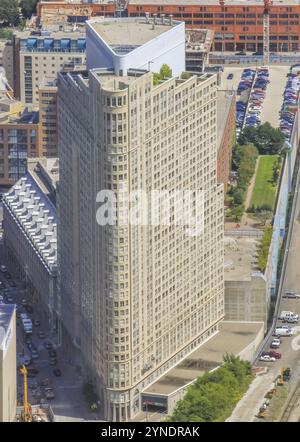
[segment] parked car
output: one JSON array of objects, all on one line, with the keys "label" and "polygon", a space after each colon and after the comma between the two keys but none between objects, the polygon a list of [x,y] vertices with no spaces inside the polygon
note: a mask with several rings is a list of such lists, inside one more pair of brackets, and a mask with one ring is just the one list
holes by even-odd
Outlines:
[{"label": "parked car", "polygon": [[33,313],[33,307],[32,306],[28,304],[25,308],[28,313]]},{"label": "parked car", "polygon": [[298,293],[290,291],[286,291],[283,296],[283,298],[299,299],[300,297],[300,295]]},{"label": "parked car", "polygon": [[52,343],[48,341],[45,341],[44,343],[44,347],[49,350],[50,349],[54,348],[53,347]]},{"label": "parked car", "polygon": [[49,350],[49,356],[52,358],[56,358],[57,355],[56,350],[52,349],[53,350]]},{"label": "parked car", "polygon": [[273,339],[270,345],[271,348],[274,349],[278,349],[280,347],[281,343],[280,339],[276,338],[274,339]]},{"label": "parked car", "polygon": [[7,272],[7,267],[5,265],[1,265],[0,268],[1,272],[3,273]]},{"label": "parked car", "polygon": [[[27,367],[27,375],[30,377],[32,377],[38,374],[39,372],[39,370],[34,366],[29,367],[31,366]],[[33,376],[30,376],[31,375]]]},{"label": "parked car", "polygon": [[25,299],[23,299],[21,303],[23,307],[26,307],[27,305],[27,300]]},{"label": "parked car", "polygon": [[264,355],[260,357],[260,361],[267,362],[275,362],[276,360],[275,358],[268,355]]},{"label": "parked car", "polygon": [[26,367],[27,366],[31,364],[31,358],[27,357],[25,357],[23,361],[23,363]]},{"label": "parked car", "polygon": [[39,357],[38,351],[34,349],[31,348],[31,358],[34,359],[38,359]]},{"label": "parked car", "polygon": [[57,359],[55,358],[51,358],[50,361],[50,365],[52,366],[57,364]]},{"label": "parked car", "polygon": [[33,321],[34,326],[40,326],[40,321],[36,319],[36,320]]},{"label": "parked car", "polygon": [[233,73],[229,73],[227,77],[228,81],[229,80],[233,79]]},{"label": "parked car", "polygon": [[272,351],[263,352],[262,355],[263,356],[267,356],[265,355],[272,357],[274,357],[276,359],[280,359],[282,355],[281,353],[274,351],[270,350]]},{"label": "parked car", "polygon": [[38,337],[41,339],[45,339],[46,335],[45,332],[41,331],[38,332]]},{"label": "parked car", "polygon": [[58,368],[57,368],[53,370],[53,374],[57,377],[63,376],[62,375],[62,373],[60,369]]}]

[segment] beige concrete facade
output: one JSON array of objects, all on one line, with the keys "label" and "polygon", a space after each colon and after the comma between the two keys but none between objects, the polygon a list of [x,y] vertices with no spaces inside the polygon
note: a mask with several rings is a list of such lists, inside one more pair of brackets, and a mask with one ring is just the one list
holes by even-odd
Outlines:
[{"label": "beige concrete facade", "polygon": [[[204,338],[218,330],[218,324],[224,315],[223,258],[223,186],[217,184],[216,109],[217,84],[215,75],[192,76],[187,80],[169,79],[156,86],[153,85],[152,73],[134,70],[130,75],[119,77],[105,70],[95,69],[88,73],[58,74],[58,147],[60,154],[60,177],[58,238],[59,246],[59,287],[63,332],[63,344],[67,353],[73,344],[81,354],[84,374],[91,376],[101,399],[107,420],[126,421],[141,411],[141,393],[152,383],[201,344]],[[140,190],[148,192],[152,190],[169,191],[180,189],[203,190],[205,205],[203,234],[190,237],[183,227],[175,225],[135,226],[128,224],[99,226],[96,221],[96,213],[100,204],[95,200],[100,189],[112,189],[120,199],[122,188],[130,192]],[[119,220],[123,212],[117,211],[115,220]]]},{"label": "beige concrete facade", "polygon": [[14,305],[9,305],[1,304],[0,307],[0,422],[13,422],[16,416],[17,394],[17,376],[16,369],[17,365],[16,354],[16,311]]},{"label": "beige concrete facade", "polygon": [[57,92],[56,81],[55,77],[50,79],[46,79],[40,84],[39,89],[39,109],[40,133],[39,138],[41,151],[43,156],[48,157],[58,157],[57,142]]},{"label": "beige concrete facade", "polygon": [[[15,96],[22,101],[23,104],[38,104],[39,96],[39,86],[43,81],[45,77],[56,77],[57,73],[62,70],[85,64],[86,59],[85,52],[85,43],[81,44],[85,39],[84,29],[74,31],[55,31],[49,30],[47,34],[39,35],[33,34],[29,31],[25,31],[16,33],[13,40],[14,60],[14,88]],[[68,41],[68,46],[64,43]],[[79,40],[80,44],[77,44]]]}]

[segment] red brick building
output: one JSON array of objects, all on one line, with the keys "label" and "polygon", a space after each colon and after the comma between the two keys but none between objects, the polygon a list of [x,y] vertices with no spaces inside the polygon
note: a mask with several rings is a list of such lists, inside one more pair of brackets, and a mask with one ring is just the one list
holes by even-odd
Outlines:
[{"label": "red brick building", "polygon": [[224,192],[227,191],[229,176],[231,168],[232,148],[235,141],[235,132],[236,128],[235,123],[235,109],[236,97],[234,91],[226,91],[218,90],[217,95],[217,144],[218,148],[217,165],[217,174],[218,182],[223,182],[224,186]]},{"label": "red brick building", "polygon": [[[44,25],[65,22],[83,22],[88,18],[95,16],[111,17],[117,15],[144,16],[146,12],[159,16],[163,14],[167,16],[171,14],[175,20],[185,21],[186,27],[191,28],[212,29],[215,33],[214,43],[212,49],[214,51],[261,51],[263,42],[263,13],[264,7],[263,0],[224,0],[224,4],[220,4],[220,0],[111,0],[107,0],[100,3],[70,3],[53,1],[49,2],[45,1],[39,2],[37,6],[37,15]],[[300,0],[273,0],[270,12],[270,50],[276,52],[291,52],[300,50]]]},{"label": "red brick building", "polygon": [[[185,21],[187,28],[208,28],[214,30],[215,34],[213,51],[261,51],[263,40],[263,13],[264,7],[263,0],[241,0],[237,1],[231,0],[225,1],[223,6],[218,0],[130,0],[127,7],[129,16],[135,16],[144,15],[146,11],[151,14],[166,15],[172,14],[174,19]],[[270,13],[270,50],[275,52],[280,51],[298,51],[300,47],[300,4],[298,0],[273,0]]]}]

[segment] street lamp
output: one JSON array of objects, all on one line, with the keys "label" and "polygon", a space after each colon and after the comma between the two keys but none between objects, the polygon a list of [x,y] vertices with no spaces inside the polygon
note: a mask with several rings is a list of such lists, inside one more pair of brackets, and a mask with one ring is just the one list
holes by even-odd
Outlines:
[{"label": "street lamp", "polygon": [[148,61],[148,71],[150,71],[150,64],[151,64],[155,63],[152,61]]}]

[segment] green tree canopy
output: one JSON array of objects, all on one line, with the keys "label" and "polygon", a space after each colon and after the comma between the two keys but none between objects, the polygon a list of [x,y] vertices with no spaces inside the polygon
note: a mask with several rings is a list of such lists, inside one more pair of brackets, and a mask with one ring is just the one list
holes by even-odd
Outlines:
[{"label": "green tree canopy", "polygon": [[0,3],[0,22],[1,22],[8,25],[15,26],[19,24],[20,18],[19,7],[18,0],[1,0]]},{"label": "green tree canopy", "polygon": [[239,144],[243,145],[251,143],[256,146],[258,150],[261,155],[275,154],[281,152],[284,146],[285,138],[279,128],[273,128],[268,121],[257,128],[251,127],[246,127],[241,133],[238,140]]},{"label": "green tree canopy", "polygon": [[21,10],[24,17],[26,18],[30,18],[35,11],[36,9],[36,5],[38,1],[39,0],[21,0],[20,3]]}]

